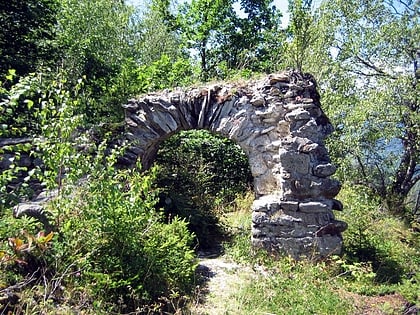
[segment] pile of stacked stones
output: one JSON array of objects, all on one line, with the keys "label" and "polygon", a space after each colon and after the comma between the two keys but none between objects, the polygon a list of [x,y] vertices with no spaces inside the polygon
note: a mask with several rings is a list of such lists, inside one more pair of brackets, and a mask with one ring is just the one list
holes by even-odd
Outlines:
[{"label": "pile of stacked stones", "polygon": [[254,180],[254,189],[256,197],[252,207],[252,242],[254,246],[276,251],[294,258],[316,258],[340,253],[342,249],[342,233],[348,226],[343,222],[334,219],[333,210],[342,210],[342,204],[334,198],[340,190],[339,182],[329,177],[335,173],[336,169],[331,163],[328,153],[324,145],[324,140],[332,131],[332,126],[321,108],[315,81],[311,76],[292,71],[288,71],[276,74],[272,74],[260,80],[233,84],[214,84],[207,87],[182,90],[163,91],[131,100],[124,106],[126,113],[127,139],[132,143],[121,162],[134,165],[139,157],[145,169],[150,166],[162,141],[181,130],[204,129],[231,139],[239,145],[247,155]]}]

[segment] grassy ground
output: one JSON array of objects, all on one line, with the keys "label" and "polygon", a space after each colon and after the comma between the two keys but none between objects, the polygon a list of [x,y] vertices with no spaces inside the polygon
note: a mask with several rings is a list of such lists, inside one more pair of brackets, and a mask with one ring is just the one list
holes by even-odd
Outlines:
[{"label": "grassy ground", "polygon": [[[225,252],[223,256],[213,259],[208,259],[201,262],[205,280],[199,287],[197,296],[187,313],[204,315],[233,314],[353,314],[416,314],[420,305],[419,295],[420,289],[418,234],[397,219],[382,213],[379,217],[373,210],[362,218],[349,207],[346,219],[354,226],[347,233],[346,251],[343,257],[332,257],[321,262],[305,261],[296,262],[288,258],[272,257],[263,252],[256,252],[251,249],[249,240],[250,230],[250,205],[252,198],[248,196],[238,202],[231,212],[225,214],[224,221],[234,235],[233,242],[225,245]],[[362,235],[356,235],[362,221],[366,224]],[[354,240],[361,236],[366,239],[358,243]],[[345,194],[344,198],[353,197]]]},{"label": "grassy ground", "polygon": [[[134,314],[251,315],[292,314],[417,314],[420,303],[420,239],[418,229],[384,212],[375,201],[352,189],[344,188],[339,198],[347,206],[339,218],[349,223],[349,229],[344,233],[345,251],[343,257],[331,257],[322,261],[295,261],[286,257],[269,256],[266,252],[253,250],[250,245],[252,192],[238,199],[227,209],[219,209],[222,223],[232,236],[223,246],[223,255],[210,259],[200,260],[195,292],[191,295],[174,292],[158,301],[155,308],[149,307]],[[54,277],[50,283],[41,282],[36,285],[15,281],[20,287],[15,298],[22,301],[15,309],[15,314],[109,314],[105,307],[88,295],[84,285],[62,287],[63,278]],[[2,303],[10,303],[9,288],[4,287],[0,281],[0,314]],[[67,273],[67,276],[77,280],[77,273]],[[47,295],[51,291],[57,299],[50,299]],[[0,280],[3,280],[5,273],[0,273]],[[67,281],[72,285],[78,282]]]}]

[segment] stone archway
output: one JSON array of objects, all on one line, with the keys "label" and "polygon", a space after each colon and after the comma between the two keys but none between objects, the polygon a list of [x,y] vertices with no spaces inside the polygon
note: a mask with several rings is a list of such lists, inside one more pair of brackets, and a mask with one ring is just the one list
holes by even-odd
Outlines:
[{"label": "stone archway", "polygon": [[322,110],[314,79],[309,75],[305,75],[292,71],[272,74],[260,80],[233,84],[215,84],[207,87],[182,90],[165,91],[130,100],[124,107],[126,112],[127,138],[132,144],[123,157],[125,164],[134,164],[139,157],[144,167],[148,168],[154,160],[160,142],[181,130],[204,129],[231,139],[241,146],[247,155],[254,180],[254,188],[256,196],[252,209],[252,244],[257,247],[261,247],[289,255],[297,259],[303,256],[308,258],[339,254],[342,249],[342,233],[348,226],[343,222],[335,220],[333,210],[342,210],[342,204],[334,198],[340,190],[339,182],[329,177],[337,170],[332,164],[324,144],[325,137],[332,132],[332,126]]}]

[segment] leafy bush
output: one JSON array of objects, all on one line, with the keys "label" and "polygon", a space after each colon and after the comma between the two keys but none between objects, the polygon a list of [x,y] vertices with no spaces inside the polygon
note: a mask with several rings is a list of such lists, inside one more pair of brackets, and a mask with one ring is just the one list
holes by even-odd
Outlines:
[{"label": "leafy bush", "polygon": [[[18,221],[12,218],[10,205],[5,205],[0,226],[0,299],[0,312],[31,313],[57,312],[57,305],[80,310],[93,309],[98,313],[141,311],[162,298],[174,299],[189,291],[194,283],[195,259],[191,245],[193,238],[184,221],[174,216],[166,223],[163,213],[156,209],[158,190],[153,187],[157,172],[154,168],[148,173],[140,173],[138,169],[126,170],[117,170],[114,166],[117,157],[123,149],[109,152],[108,144],[104,142],[97,147],[90,143],[96,153],[92,154],[80,149],[78,145],[83,144],[83,135],[75,131],[83,119],[73,113],[83,100],[68,92],[59,81],[45,82],[38,104],[25,93],[33,88],[31,84],[22,93],[13,89],[5,103],[13,114],[13,108],[8,101],[18,96],[24,103],[33,105],[40,133],[35,135],[31,154],[38,156],[45,164],[29,175],[38,177],[50,189],[58,188],[57,195],[48,205],[45,211],[54,229],[53,233],[44,233],[40,224],[33,219],[23,218]],[[4,187],[13,175],[7,172],[0,175],[1,192],[7,193]],[[14,291],[21,291],[18,296]],[[6,291],[11,293],[4,297]]]},{"label": "leafy bush", "polygon": [[155,90],[160,90],[167,88],[178,86],[183,86],[190,84],[194,81],[194,75],[192,67],[190,63],[187,59],[179,58],[173,61],[168,55],[164,54],[159,59],[153,62],[149,65],[145,65],[138,67],[137,72],[138,76],[136,80],[138,84],[138,92],[143,93]]},{"label": "leafy bush", "polygon": [[152,185],[156,170],[147,175],[132,171],[115,171],[111,165],[93,175],[77,193],[76,198],[64,198],[54,207],[61,207],[64,216],[60,221],[64,222],[60,230],[61,243],[56,253],[59,259],[66,262],[65,267],[70,266],[79,272],[80,281],[96,299],[105,301],[114,307],[117,300],[122,302],[119,311],[134,310],[171,292],[187,293],[192,284],[195,265],[193,252],[190,248],[192,237],[182,220],[175,218],[168,224],[164,223],[162,214],[155,210],[157,192]]},{"label": "leafy bush", "polygon": [[[12,205],[17,199],[39,193],[42,186],[52,189],[60,186],[65,174],[70,182],[80,177],[86,169],[81,162],[86,160],[78,148],[83,138],[76,131],[82,122],[84,116],[75,114],[83,98],[83,83],[81,79],[73,86],[68,86],[61,74],[43,73],[37,73],[23,77],[8,89],[2,89],[3,97],[0,102],[0,112],[5,114],[0,116],[0,138],[10,138],[23,137],[23,144],[17,139],[17,143],[0,147],[0,154],[4,154],[0,159],[8,158],[12,163],[0,173],[0,194],[1,198],[0,207],[6,207]],[[22,167],[20,159],[24,154],[28,159]],[[11,81],[14,76],[14,71],[10,71],[7,80]],[[16,196],[12,200],[11,196]]]},{"label": "leafy bush", "polygon": [[399,283],[409,275],[418,271],[418,267],[420,263],[420,255],[418,251],[420,243],[417,235],[411,232],[404,222],[393,216],[380,206],[380,201],[356,186],[350,187],[344,186],[338,198],[344,202],[345,210],[338,216],[343,220],[348,222],[349,229],[343,234],[345,245],[345,253],[349,260],[356,263],[361,262],[368,262],[372,264],[373,271],[376,275],[373,280],[380,283]]}]

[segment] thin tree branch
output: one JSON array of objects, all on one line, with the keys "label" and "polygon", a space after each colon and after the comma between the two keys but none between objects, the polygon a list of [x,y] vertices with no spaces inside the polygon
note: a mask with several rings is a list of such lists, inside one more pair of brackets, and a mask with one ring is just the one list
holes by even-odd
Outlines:
[{"label": "thin tree branch", "polygon": [[375,166],[377,169],[379,173],[380,177],[381,184],[379,188],[377,189],[382,197],[386,195],[386,187],[385,176],[383,171],[378,163],[379,162],[375,162]]},{"label": "thin tree branch", "polygon": [[411,0],[410,3],[410,4],[409,4],[408,4],[401,0],[399,0],[400,3],[405,6],[405,8],[414,13],[415,11],[414,9],[410,7],[411,6],[409,5],[413,2]]},{"label": "thin tree branch", "polygon": [[355,58],[361,63],[367,67],[375,71],[380,75],[385,77],[389,77],[393,79],[397,79],[397,77],[391,75],[373,64],[370,60],[366,60],[361,57],[360,55],[356,54],[355,53]]},{"label": "thin tree branch", "polygon": [[38,273],[39,269],[39,267],[35,272],[30,275],[29,278],[26,278],[20,282],[17,283],[4,289],[0,290],[0,294],[7,293],[12,291],[16,291],[20,290],[25,287],[29,284],[36,280],[36,279],[35,275]]},{"label": "thin tree branch", "polygon": [[394,11],[395,14],[401,16],[405,15],[401,13],[396,9],[396,8],[393,3],[393,1],[386,1],[386,4],[390,6]]}]

